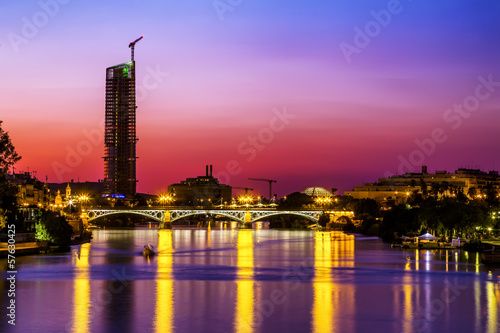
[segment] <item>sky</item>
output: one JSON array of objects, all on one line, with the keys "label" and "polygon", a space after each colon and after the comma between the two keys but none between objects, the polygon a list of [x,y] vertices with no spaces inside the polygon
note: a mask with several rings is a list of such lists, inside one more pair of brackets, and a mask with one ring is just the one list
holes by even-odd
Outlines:
[{"label": "sky", "polygon": [[166,191],[168,184],[205,174],[205,165],[211,164],[221,182],[237,187],[253,187],[255,194],[268,195],[268,183],[247,180],[251,178],[276,179],[272,192],[281,196],[313,186],[339,189],[339,194],[382,177],[421,169],[453,171],[460,167],[479,168],[485,171],[500,169],[498,154],[500,142],[500,42],[500,2],[492,0],[429,1],[265,0],[147,0],[98,1],[94,0],[2,0],[0,4],[0,117],[22,159],[15,170],[35,172],[38,178],[49,182],[96,181],[103,178],[103,129],[106,68],[130,60],[129,43],[144,34],[135,51],[138,94],[137,125],[138,137],[137,188],[139,192],[155,194]]}]

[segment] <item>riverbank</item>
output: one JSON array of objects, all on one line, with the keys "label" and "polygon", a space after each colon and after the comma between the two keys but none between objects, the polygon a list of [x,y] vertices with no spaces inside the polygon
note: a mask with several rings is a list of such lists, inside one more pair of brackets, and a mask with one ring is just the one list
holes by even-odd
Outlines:
[{"label": "riverbank", "polygon": [[[13,255],[17,256],[24,255],[37,254],[45,252],[50,249],[48,242],[44,241],[39,241],[35,242],[31,242],[15,243],[15,252]],[[0,242],[0,258],[7,257],[9,253],[8,250],[8,242]]]}]

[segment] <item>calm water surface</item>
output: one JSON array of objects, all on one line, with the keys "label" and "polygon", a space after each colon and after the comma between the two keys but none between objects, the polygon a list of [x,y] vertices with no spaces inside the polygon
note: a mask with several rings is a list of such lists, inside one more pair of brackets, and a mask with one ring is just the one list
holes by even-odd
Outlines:
[{"label": "calm water surface", "polygon": [[[8,325],[5,312],[8,300],[5,273],[0,285],[2,295],[0,331],[7,332],[288,332],[499,332],[500,268],[487,268],[479,262],[479,256],[471,252],[392,249],[378,239],[335,232],[260,230],[141,230],[95,230],[92,243],[73,247],[70,253],[17,257],[16,326]],[[149,260],[140,254],[145,243],[153,244],[158,255]],[[3,258],[0,263],[5,272],[7,262]]]}]

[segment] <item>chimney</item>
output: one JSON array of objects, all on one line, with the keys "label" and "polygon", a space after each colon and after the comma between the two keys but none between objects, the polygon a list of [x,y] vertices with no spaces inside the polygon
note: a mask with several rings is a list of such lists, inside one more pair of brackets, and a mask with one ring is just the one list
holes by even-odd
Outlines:
[{"label": "chimney", "polygon": [[210,165],[210,177],[212,177],[212,170],[213,172],[212,167],[214,166]]},{"label": "chimney", "polygon": [[206,177],[210,176],[209,175],[209,165],[206,165]]},{"label": "chimney", "polygon": [[427,174],[427,167],[428,166],[424,165],[422,167],[422,174]]}]

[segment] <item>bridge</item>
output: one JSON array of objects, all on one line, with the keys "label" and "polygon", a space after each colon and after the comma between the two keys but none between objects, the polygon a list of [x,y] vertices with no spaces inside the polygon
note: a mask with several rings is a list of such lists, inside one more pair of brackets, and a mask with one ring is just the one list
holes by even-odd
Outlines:
[{"label": "bridge", "polygon": [[317,223],[320,217],[324,212],[330,216],[330,222],[336,223],[341,219],[345,217],[352,219],[355,214],[351,211],[310,210],[302,210],[250,209],[149,209],[135,209],[91,209],[87,210],[87,223],[102,217],[117,214],[131,214],[145,216],[159,222],[161,228],[169,228],[172,222],[186,217],[198,215],[205,215],[225,217],[238,222],[243,225],[255,222],[271,216],[280,215],[296,215],[310,220]]}]

